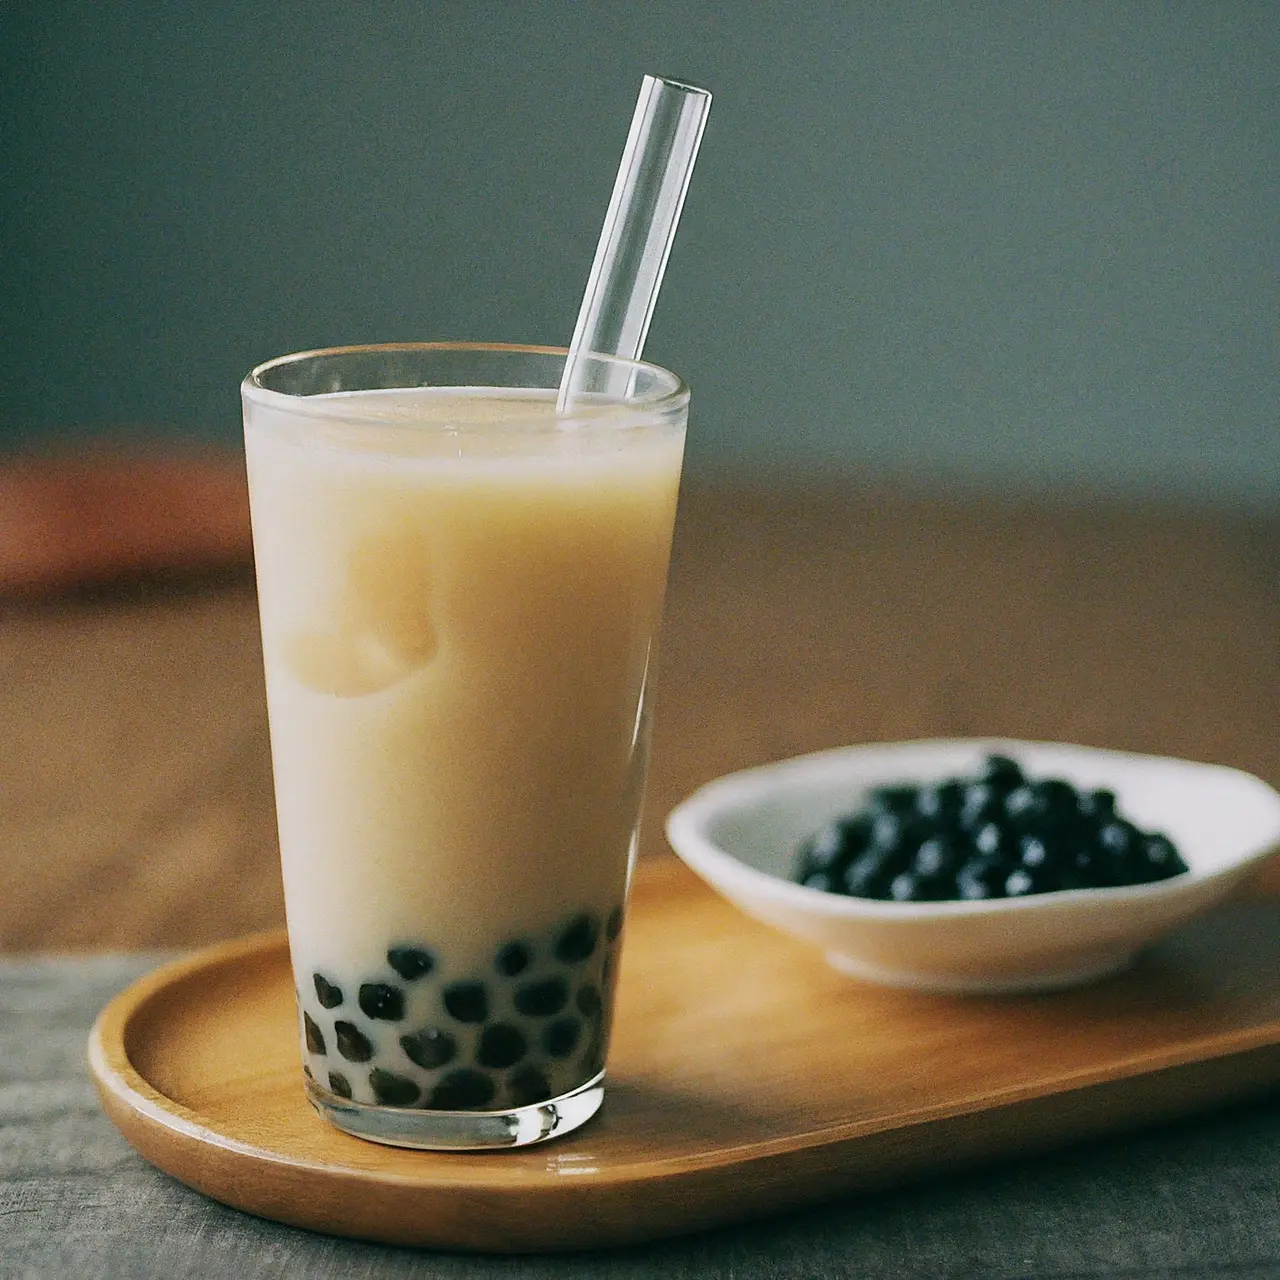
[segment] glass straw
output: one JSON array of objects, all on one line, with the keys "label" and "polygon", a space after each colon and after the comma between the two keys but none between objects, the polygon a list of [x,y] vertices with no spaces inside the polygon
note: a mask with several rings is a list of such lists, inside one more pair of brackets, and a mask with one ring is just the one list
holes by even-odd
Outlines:
[{"label": "glass straw", "polygon": [[638,359],[642,351],[711,104],[709,91],[672,80],[645,75],[563,371],[557,402],[557,414],[565,414],[574,398],[585,390],[615,392],[607,372],[602,385],[584,386],[584,355],[589,352]]}]

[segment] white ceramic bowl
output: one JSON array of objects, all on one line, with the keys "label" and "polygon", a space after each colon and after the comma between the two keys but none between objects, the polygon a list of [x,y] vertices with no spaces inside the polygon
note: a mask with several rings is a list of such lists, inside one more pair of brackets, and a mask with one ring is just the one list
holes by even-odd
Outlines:
[{"label": "white ceramic bowl", "polygon": [[[822,948],[833,967],[866,980],[931,991],[991,993],[1063,988],[1127,967],[1140,948],[1226,896],[1252,868],[1280,845],[1280,794],[1254,776],[1225,767],[1067,745],[997,740],[935,740],[845,748],[796,758],[723,777],[701,788],[668,815],[669,843],[692,870],[747,914]],[[898,903],[851,898],[801,886],[788,879],[798,844],[831,819],[859,808],[869,788],[892,782],[926,782],[975,772],[992,751],[1012,757],[1030,777],[1062,777],[1078,787],[1114,790],[1118,811],[1144,829],[1164,832],[1176,843],[1190,871],[1151,885],[1068,891],[978,902]]]}]

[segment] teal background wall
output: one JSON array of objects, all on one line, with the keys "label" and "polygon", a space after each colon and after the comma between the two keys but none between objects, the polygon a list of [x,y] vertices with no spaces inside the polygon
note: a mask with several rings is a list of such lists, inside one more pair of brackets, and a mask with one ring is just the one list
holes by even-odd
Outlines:
[{"label": "teal background wall", "polygon": [[177,3],[7,2],[0,15],[0,447],[78,438],[126,425],[234,445],[238,430],[237,381],[253,363],[284,351],[329,343],[418,338],[567,341],[641,75],[647,69],[705,83],[717,98],[646,354],[685,373],[695,391],[690,467],[877,473],[1017,490],[1056,485],[1268,505],[1279,503],[1280,4],[1213,2],[727,3]]}]

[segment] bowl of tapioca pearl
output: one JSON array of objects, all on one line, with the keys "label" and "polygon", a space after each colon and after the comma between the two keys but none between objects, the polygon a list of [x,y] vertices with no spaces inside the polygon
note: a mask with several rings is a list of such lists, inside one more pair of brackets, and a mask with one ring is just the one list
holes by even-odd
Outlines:
[{"label": "bowl of tapioca pearl", "polygon": [[856,746],[799,757],[729,775],[699,789],[668,816],[667,831],[672,847],[693,871],[743,912],[816,947],[832,967],[857,979],[920,990],[974,994],[1059,989],[1090,982],[1128,967],[1143,948],[1226,897],[1280,846],[1280,795],[1259,778],[1224,766],[1066,744],[977,739],[948,739]]}]

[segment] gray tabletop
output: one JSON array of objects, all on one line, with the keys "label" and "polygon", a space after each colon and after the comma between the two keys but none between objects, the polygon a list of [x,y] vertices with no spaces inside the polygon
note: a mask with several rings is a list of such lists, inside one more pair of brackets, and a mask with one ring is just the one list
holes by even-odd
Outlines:
[{"label": "gray tabletop", "polygon": [[1045,1158],[730,1229],[613,1252],[553,1257],[481,1257],[432,1253],[323,1237],[244,1215],[204,1198],[151,1167],[133,1152],[101,1113],[84,1063],[85,1040],[94,1015],[116,990],[157,962],[155,956],[0,961],[0,1278],[23,1277],[258,1277],[465,1278],[639,1277],[795,1280],[831,1277],[1280,1277],[1280,1099]]}]

